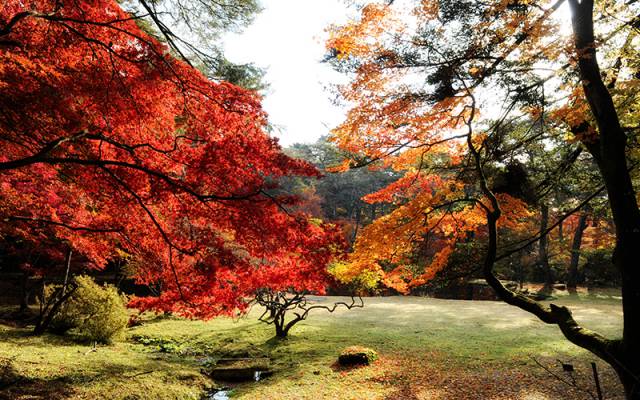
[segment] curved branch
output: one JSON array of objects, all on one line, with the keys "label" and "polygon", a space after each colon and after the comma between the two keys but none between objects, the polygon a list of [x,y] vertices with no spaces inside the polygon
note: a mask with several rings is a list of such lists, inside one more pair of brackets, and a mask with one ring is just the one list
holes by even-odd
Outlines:
[{"label": "curved branch", "polygon": [[34,12],[30,11],[25,11],[16,14],[6,23],[2,29],[0,29],[0,37],[7,35],[11,32],[14,26],[23,19],[28,17],[34,15]]},{"label": "curved branch", "polygon": [[19,159],[4,162],[0,162],[0,171],[20,168],[41,162],[44,158],[46,156],[65,142],[75,141],[88,135],[88,132],[82,132],[74,135],[59,137],[47,143],[39,150],[33,154]]},{"label": "curved branch", "polygon": [[74,164],[88,166],[93,166],[101,168],[112,166],[121,167],[135,170],[156,178],[179,190],[191,195],[199,200],[204,202],[211,201],[227,201],[246,200],[264,193],[261,188],[247,194],[226,196],[208,193],[199,193],[190,187],[163,173],[144,166],[124,161],[114,160],[86,159],[67,157],[46,157],[46,152],[43,150],[32,156],[16,161],[0,163],[0,170],[12,169],[40,163],[49,164]]},{"label": "curved branch", "polygon": [[72,231],[82,231],[100,233],[117,233],[122,232],[123,228],[122,227],[110,228],[106,228],[83,226],[70,225],[65,223],[55,221],[46,219],[23,216],[10,216],[5,218],[5,221],[15,221],[32,222],[62,227],[68,229]]},{"label": "curved branch", "polygon": [[472,139],[473,131],[472,127],[475,107],[475,97],[465,85],[468,97],[472,100],[470,117],[464,121],[468,129],[467,145],[475,163],[476,172],[480,181],[480,186],[483,194],[490,199],[492,209],[486,208],[487,226],[489,235],[487,251],[483,265],[483,274],[486,281],[495,291],[501,300],[531,313],[540,319],[544,323],[557,325],[566,338],[573,343],[590,351],[609,363],[613,366],[617,366],[618,362],[613,355],[613,348],[619,342],[610,340],[595,332],[582,327],[577,323],[567,307],[552,304],[547,308],[542,304],[527,297],[522,294],[511,291],[498,279],[493,270],[497,257],[497,222],[501,215],[498,200],[489,187],[482,166],[481,156],[473,144]]}]

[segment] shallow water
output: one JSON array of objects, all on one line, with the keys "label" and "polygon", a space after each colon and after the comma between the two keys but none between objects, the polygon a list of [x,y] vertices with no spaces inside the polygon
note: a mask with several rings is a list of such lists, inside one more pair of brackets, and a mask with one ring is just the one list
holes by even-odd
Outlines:
[{"label": "shallow water", "polygon": [[[229,400],[229,396],[231,392],[231,390],[220,390],[210,394],[208,399],[211,400]],[[260,381],[262,374],[263,371],[255,371],[254,374],[254,379],[256,382]]]},{"label": "shallow water", "polygon": [[210,398],[210,400],[228,400],[230,391],[228,390],[220,390],[213,394]]}]

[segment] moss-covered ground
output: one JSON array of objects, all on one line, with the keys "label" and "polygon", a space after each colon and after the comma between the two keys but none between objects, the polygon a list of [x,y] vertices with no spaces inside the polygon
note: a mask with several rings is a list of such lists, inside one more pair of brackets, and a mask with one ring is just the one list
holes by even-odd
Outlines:
[{"label": "moss-covered ground", "polygon": [[[221,358],[269,357],[276,373],[263,381],[232,385],[232,399],[587,399],[593,389],[590,362],[597,361],[607,400],[623,397],[611,370],[593,356],[566,341],[556,327],[545,325],[526,313],[500,302],[443,300],[413,297],[366,298],[363,309],[338,310],[332,314],[319,310],[292,329],[290,339],[273,340],[273,327],[256,321],[261,310],[254,310],[240,319],[220,318],[205,322],[145,314],[142,325],[128,329],[127,338],[108,346],[79,343],[70,338],[51,335],[32,337],[28,328],[0,324],[0,399],[126,399],[130,400],[201,399],[206,388],[225,384],[212,381],[201,372]],[[619,300],[583,296],[556,300],[571,305],[578,322],[613,337],[621,335],[621,308]],[[381,356],[370,366],[346,370],[339,368],[335,362],[341,350],[354,345],[371,347]],[[563,371],[558,360],[575,365],[576,372],[571,375]],[[337,298],[313,298],[320,302],[332,302]]]}]

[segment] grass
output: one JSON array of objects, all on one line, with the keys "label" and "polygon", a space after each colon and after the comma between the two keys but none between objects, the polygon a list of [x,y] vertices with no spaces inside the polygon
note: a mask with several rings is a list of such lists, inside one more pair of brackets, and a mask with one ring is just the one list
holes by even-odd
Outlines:
[{"label": "grass", "polygon": [[[584,399],[586,394],[572,390],[553,379],[535,361],[557,373],[559,366],[556,359],[573,363],[577,368],[579,386],[590,389],[589,363],[596,358],[566,341],[555,327],[542,324],[530,315],[500,302],[457,301],[410,297],[366,298],[364,309],[339,310],[332,314],[319,311],[294,327],[288,341],[273,340],[273,327],[257,322],[258,309],[237,320],[221,318],[206,322],[147,316],[143,325],[130,329],[126,340],[91,351],[91,346],[50,335],[35,337],[28,335],[28,330],[0,325],[0,363],[4,365],[0,398],[15,399],[200,399],[206,385],[215,385],[200,370],[217,359],[232,357],[270,357],[276,374],[262,382],[236,385],[232,393],[232,399],[517,399]],[[562,298],[555,302],[571,305],[577,320],[587,326],[613,337],[621,335],[621,309],[619,299],[581,297],[576,299]],[[343,348],[356,345],[370,347],[379,353],[381,358],[368,367],[342,370],[334,363]],[[620,395],[620,390],[610,369],[598,361],[608,400]],[[336,298],[314,298],[320,302],[330,302]]]}]

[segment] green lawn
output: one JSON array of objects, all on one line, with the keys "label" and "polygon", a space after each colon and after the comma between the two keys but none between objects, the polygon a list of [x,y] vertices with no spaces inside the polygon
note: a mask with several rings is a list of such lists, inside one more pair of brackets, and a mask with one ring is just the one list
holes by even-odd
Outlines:
[{"label": "green lawn", "polygon": [[[232,399],[583,399],[589,397],[552,378],[533,358],[565,379],[556,359],[576,365],[578,386],[591,390],[590,362],[595,357],[567,342],[555,327],[542,324],[526,313],[500,302],[457,301],[410,297],[366,298],[364,309],[339,310],[332,314],[320,310],[293,328],[291,337],[284,341],[272,340],[273,328],[256,321],[259,309],[238,320],[221,318],[206,322],[147,316],[143,325],[129,330],[127,340],[91,351],[91,346],[55,336],[31,337],[27,330],[0,325],[0,359],[2,370],[1,399],[201,399],[204,387],[219,385],[200,373],[206,364],[225,357],[270,357],[277,373],[264,381],[234,386]],[[584,298],[558,301],[572,304],[578,322],[608,335],[617,336],[622,332],[620,300]],[[334,364],[341,349],[352,345],[368,346],[379,352],[381,358],[371,366],[342,371]],[[621,398],[619,388],[610,370],[598,361],[607,399]],[[328,303],[336,298],[317,298]]]}]

